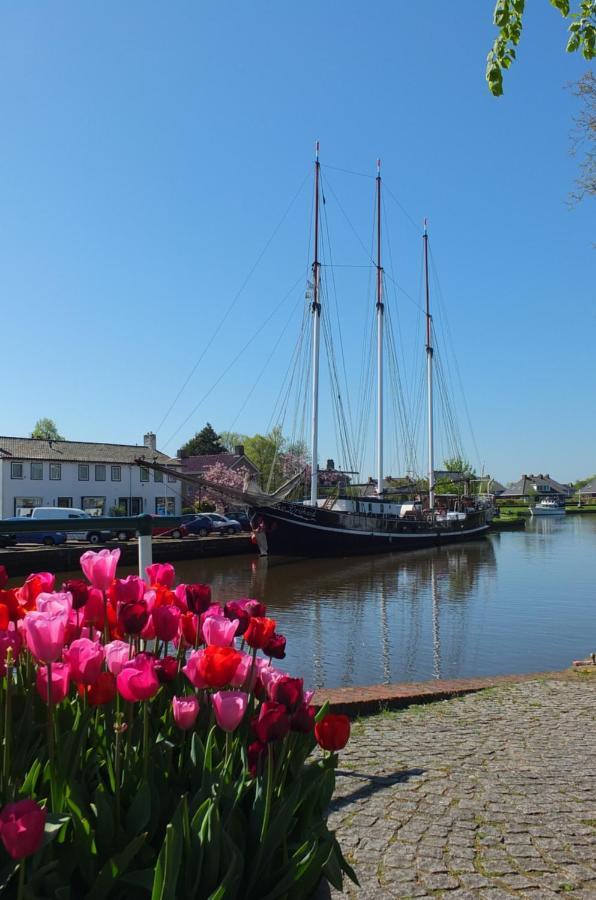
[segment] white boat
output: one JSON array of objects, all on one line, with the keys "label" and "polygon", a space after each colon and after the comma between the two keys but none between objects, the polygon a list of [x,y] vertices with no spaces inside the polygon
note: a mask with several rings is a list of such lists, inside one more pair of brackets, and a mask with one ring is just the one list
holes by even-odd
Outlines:
[{"label": "white boat", "polygon": [[552,499],[544,499],[531,508],[530,506],[530,514],[533,516],[560,515],[565,515],[565,507],[556,500]]}]

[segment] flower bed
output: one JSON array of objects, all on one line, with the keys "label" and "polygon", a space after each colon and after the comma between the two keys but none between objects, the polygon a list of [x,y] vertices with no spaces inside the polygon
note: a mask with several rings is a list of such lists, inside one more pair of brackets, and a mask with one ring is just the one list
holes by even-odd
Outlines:
[{"label": "flower bed", "polygon": [[51,573],[31,574],[20,588],[6,589],[6,574],[0,566],[0,652],[2,747],[0,895],[21,898],[163,900],[178,898],[308,898],[322,876],[341,889],[343,872],[356,880],[326,822],[326,810],[333,793],[337,753],[349,740],[349,720],[314,709],[301,680],[285,673],[271,663],[285,656],[285,641],[259,601],[246,599],[214,605],[208,585],[176,584],[171,564],[149,566],[147,584],[138,577],[115,578],[119,550],[84,553],[80,562],[87,581],[68,581],[57,591]]}]

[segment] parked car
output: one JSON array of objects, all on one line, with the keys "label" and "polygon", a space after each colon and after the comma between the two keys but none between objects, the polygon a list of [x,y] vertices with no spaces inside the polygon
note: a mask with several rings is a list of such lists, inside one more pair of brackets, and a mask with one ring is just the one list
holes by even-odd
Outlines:
[{"label": "parked car", "polygon": [[94,517],[82,509],[69,507],[34,507],[29,518],[42,520],[63,519],[81,519],[90,520],[88,530],[71,532],[66,532],[68,540],[74,540],[87,541],[93,544],[102,543],[111,539],[112,535],[110,530],[93,527],[91,523]]},{"label": "parked car", "polygon": [[4,548],[15,545],[17,541],[16,534],[11,533],[9,534],[0,534],[0,548]]},{"label": "parked car", "polygon": [[183,517],[184,521],[181,527],[182,533],[183,536],[192,535],[197,535],[201,537],[204,537],[211,533],[213,529],[213,524],[208,516],[204,515],[199,515],[190,517],[185,516]]},{"label": "parked car", "polygon": [[[67,536],[65,532],[52,530],[40,522],[40,532],[20,533],[10,536],[14,538],[14,543],[31,543],[42,544],[48,546],[58,545],[66,542]],[[9,517],[3,522],[24,522],[23,517]]]},{"label": "parked car", "polygon": [[206,513],[205,516],[211,521],[213,529],[221,534],[234,534],[238,533],[243,529],[237,520],[215,513]]},{"label": "parked car", "polygon": [[227,517],[239,522],[243,531],[250,532],[252,529],[252,527],[249,515],[244,511],[231,511],[227,513]]},{"label": "parked car", "polygon": [[177,524],[177,519],[175,525],[172,525],[170,520],[174,517],[159,515],[152,515],[151,517],[153,521],[152,536],[167,536],[175,538],[180,538],[182,535],[182,530],[181,526]]}]

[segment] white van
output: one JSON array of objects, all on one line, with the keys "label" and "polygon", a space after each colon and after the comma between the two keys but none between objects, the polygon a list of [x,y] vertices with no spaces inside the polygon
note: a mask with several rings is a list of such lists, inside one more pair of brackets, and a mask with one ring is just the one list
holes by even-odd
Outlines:
[{"label": "white van", "polygon": [[[49,520],[56,519],[91,519],[95,518],[87,512],[81,509],[69,507],[36,507],[32,510],[30,518],[35,519]],[[66,532],[68,540],[85,540],[94,544],[100,543],[110,539],[111,535],[111,531],[90,527],[89,531]]]}]

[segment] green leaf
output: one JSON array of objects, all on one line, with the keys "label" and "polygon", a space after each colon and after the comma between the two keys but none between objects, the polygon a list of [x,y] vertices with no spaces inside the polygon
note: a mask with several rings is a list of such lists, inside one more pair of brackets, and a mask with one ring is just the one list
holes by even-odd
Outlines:
[{"label": "green leaf", "polygon": [[147,781],[143,780],[128,810],[126,817],[126,830],[128,835],[135,835],[146,829],[151,816],[151,791]]},{"label": "green leaf", "polygon": [[183,847],[183,806],[186,800],[185,796],[178,806],[171,822],[167,825],[165,838],[156,865],[151,896],[151,900],[175,900],[178,895],[177,886]]},{"label": "green leaf", "polygon": [[90,890],[85,896],[87,900],[103,900],[107,897],[114,886],[114,882],[123,874],[138,852],[145,842],[147,834],[142,834],[136,836],[121,852],[115,855],[103,866],[98,875]]}]

